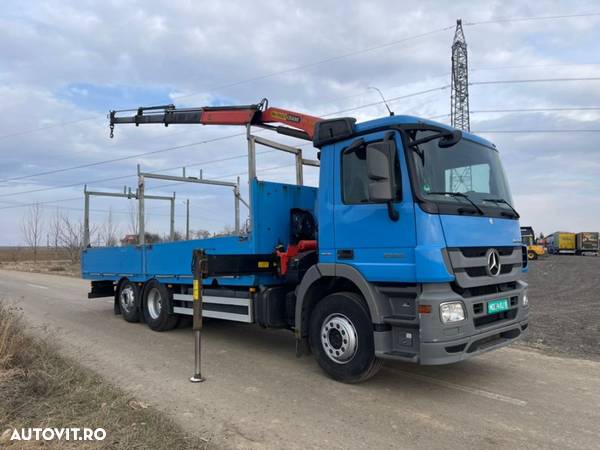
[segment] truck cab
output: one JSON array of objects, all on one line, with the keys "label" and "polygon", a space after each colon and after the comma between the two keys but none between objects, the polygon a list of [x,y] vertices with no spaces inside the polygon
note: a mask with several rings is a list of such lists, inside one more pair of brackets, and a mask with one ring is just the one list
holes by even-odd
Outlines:
[{"label": "truck cab", "polygon": [[[311,300],[310,284],[323,277],[343,278],[351,281],[366,304],[374,327],[374,352],[377,357],[431,364],[443,364],[457,361],[509,343],[526,332],[528,324],[527,285],[521,279],[527,264],[521,241],[517,212],[512,207],[512,199],[498,151],[493,144],[472,134],[458,132],[440,124],[406,116],[394,116],[354,125],[337,121],[320,124],[327,129],[317,132],[317,145],[321,134],[328,135],[327,144],[321,147],[321,164],[318,200],[318,265],[309,270],[298,289],[299,303]],[[343,351],[336,359],[335,350],[331,358],[340,364],[346,356]],[[323,338],[322,347],[332,346]],[[343,317],[345,328],[353,328]],[[305,330],[300,322],[296,329]],[[338,139],[332,129],[338,129]]]}]

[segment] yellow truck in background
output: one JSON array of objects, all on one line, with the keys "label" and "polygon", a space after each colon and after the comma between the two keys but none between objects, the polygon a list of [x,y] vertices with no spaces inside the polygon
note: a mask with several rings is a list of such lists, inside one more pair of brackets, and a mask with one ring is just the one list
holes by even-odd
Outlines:
[{"label": "yellow truck in background", "polygon": [[557,231],[547,237],[547,242],[548,252],[552,254],[576,254],[576,233]]},{"label": "yellow truck in background", "polygon": [[529,227],[520,227],[521,231],[521,238],[523,245],[527,245],[527,255],[529,260],[534,260],[538,258],[546,255],[545,248],[541,245],[537,245],[535,239],[535,235],[532,227],[528,226]]}]

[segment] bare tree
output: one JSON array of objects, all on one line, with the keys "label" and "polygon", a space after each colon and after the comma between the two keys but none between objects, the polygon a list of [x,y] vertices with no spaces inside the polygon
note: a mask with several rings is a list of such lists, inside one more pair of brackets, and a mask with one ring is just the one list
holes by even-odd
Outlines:
[{"label": "bare tree", "polygon": [[[78,261],[84,245],[84,227],[83,222],[79,221],[80,222],[73,221],[66,215],[62,215],[61,218],[59,240],[59,244],[63,249],[70,260],[74,263]],[[94,239],[93,237],[98,230],[95,228],[90,230],[90,242]]]},{"label": "bare tree", "polygon": [[175,230],[172,240],[171,237],[170,233],[162,236],[162,240],[163,242],[176,241],[180,241],[184,240],[184,234],[179,231]]},{"label": "bare tree", "polygon": [[227,236],[235,235],[235,232],[231,226],[225,225],[223,229],[213,234],[214,237]]},{"label": "bare tree", "polygon": [[24,239],[28,246],[33,249],[34,264],[37,263],[38,250],[43,234],[43,214],[41,204],[37,203],[31,205],[23,219],[21,227]]},{"label": "bare tree", "polygon": [[54,214],[50,220],[49,227],[50,236],[51,244],[54,246],[55,250],[58,248],[61,225],[62,219],[59,207],[57,208]]},{"label": "bare tree", "polygon": [[205,239],[210,237],[212,235],[209,231],[201,229],[199,229],[190,232],[190,236],[193,238],[198,239]]},{"label": "bare tree", "polygon": [[118,226],[114,223],[112,211],[112,207],[109,207],[109,209],[106,221],[102,227],[100,232],[101,236],[101,240],[105,246],[116,246],[118,243]]}]

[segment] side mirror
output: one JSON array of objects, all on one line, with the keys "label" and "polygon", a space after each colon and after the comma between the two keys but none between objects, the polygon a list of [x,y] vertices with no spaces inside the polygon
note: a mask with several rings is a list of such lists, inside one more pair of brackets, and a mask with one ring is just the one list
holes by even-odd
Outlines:
[{"label": "side mirror", "polygon": [[368,188],[370,201],[380,203],[391,202],[394,197],[394,185],[393,174],[394,152],[395,150],[393,141],[387,140],[382,142],[378,142],[367,145],[366,152],[368,176],[371,181]]},{"label": "side mirror", "polygon": [[438,147],[443,148],[449,148],[457,144],[462,138],[462,130],[455,130],[450,133],[445,135],[439,139],[438,143]]}]

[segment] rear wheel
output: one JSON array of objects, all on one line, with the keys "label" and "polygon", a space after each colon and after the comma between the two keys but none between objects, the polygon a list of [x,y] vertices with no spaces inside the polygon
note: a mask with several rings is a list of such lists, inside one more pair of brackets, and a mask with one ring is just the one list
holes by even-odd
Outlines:
[{"label": "rear wheel", "polygon": [[140,304],[139,300],[140,290],[136,284],[129,281],[124,281],[119,288],[118,298],[120,310],[123,317],[127,322],[133,322],[131,323],[139,322],[140,318],[140,310],[139,306]]},{"label": "rear wheel", "polygon": [[321,368],[330,376],[339,381],[350,383],[355,383],[363,381],[375,375],[382,365],[382,361],[375,358],[373,338],[373,327],[367,310],[362,301],[362,296],[347,291],[330,295],[318,303],[311,315],[309,335],[311,347]]},{"label": "rear wheel", "polygon": [[178,317],[170,312],[171,308],[171,294],[167,288],[156,280],[151,280],[147,285],[145,289],[143,308],[145,321],[152,330],[157,331],[167,331],[176,327],[178,322]]}]

